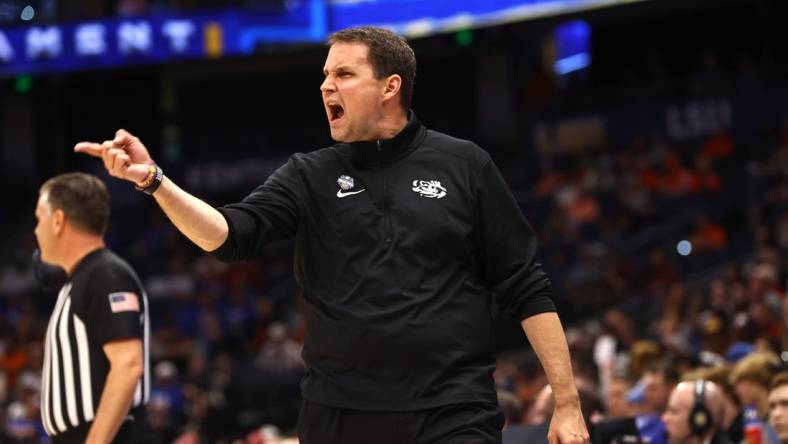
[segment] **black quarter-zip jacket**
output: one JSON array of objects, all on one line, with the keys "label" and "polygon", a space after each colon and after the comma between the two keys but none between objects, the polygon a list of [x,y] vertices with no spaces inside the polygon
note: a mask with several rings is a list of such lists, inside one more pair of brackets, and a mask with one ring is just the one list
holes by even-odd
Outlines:
[{"label": "black quarter-zip jacket", "polygon": [[302,395],[311,401],[342,408],[375,411],[409,411],[462,402],[495,402],[492,309],[493,297],[498,307],[522,318],[554,310],[549,280],[536,261],[537,242],[534,234],[489,155],[476,145],[423,127],[411,111],[408,124],[394,139],[336,145],[305,154],[295,154],[242,202],[218,208],[229,224],[229,239],[212,254],[224,261],[253,260],[267,241],[295,238],[295,273],[310,309],[303,355],[309,371],[302,384]]}]

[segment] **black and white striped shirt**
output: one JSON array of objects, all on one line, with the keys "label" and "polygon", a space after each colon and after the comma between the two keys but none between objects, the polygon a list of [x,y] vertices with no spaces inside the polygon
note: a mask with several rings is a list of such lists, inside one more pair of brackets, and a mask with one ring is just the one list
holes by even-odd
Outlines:
[{"label": "black and white striped shirt", "polygon": [[138,338],[143,341],[144,373],[138,382],[134,395],[133,408],[146,404],[150,394],[149,349],[149,322],[147,298],[137,275],[128,264],[108,249],[93,251],[83,259],[60,291],[46,331],[42,380],[41,413],[43,424],[48,434],[54,436],[94,420],[109,369],[109,362],[102,348],[108,342],[125,339]]}]

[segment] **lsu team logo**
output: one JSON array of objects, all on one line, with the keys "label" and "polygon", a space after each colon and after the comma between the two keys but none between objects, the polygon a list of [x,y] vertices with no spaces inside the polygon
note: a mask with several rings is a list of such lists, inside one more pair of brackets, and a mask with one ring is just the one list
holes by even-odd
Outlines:
[{"label": "lsu team logo", "polygon": [[414,180],[412,190],[417,193],[421,196],[424,197],[440,199],[447,195],[447,189],[443,187],[439,181],[433,180],[426,181],[424,180]]},{"label": "lsu team logo", "polygon": [[337,180],[338,185],[341,189],[342,190],[346,191],[353,188],[354,186],[354,180],[352,177],[345,175],[341,175]]}]

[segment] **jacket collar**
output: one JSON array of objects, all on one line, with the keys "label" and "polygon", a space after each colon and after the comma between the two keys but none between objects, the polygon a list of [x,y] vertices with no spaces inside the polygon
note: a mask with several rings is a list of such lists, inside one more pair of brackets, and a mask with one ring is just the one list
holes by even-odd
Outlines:
[{"label": "jacket collar", "polygon": [[384,139],[372,141],[365,141],[343,144],[349,151],[353,164],[360,168],[386,164],[397,160],[404,157],[417,148],[420,143],[423,139],[426,130],[416,117],[412,110],[409,111],[408,122],[403,130],[391,139]]}]

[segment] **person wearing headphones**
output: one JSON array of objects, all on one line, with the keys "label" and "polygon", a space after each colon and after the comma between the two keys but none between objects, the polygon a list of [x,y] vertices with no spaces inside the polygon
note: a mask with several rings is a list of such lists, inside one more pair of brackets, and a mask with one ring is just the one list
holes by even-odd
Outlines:
[{"label": "person wearing headphones", "polygon": [[666,410],[662,416],[667,431],[669,443],[702,444],[734,444],[720,427],[724,412],[723,410],[724,400],[722,391],[716,384],[701,379],[696,381],[679,383],[671,392]]}]

